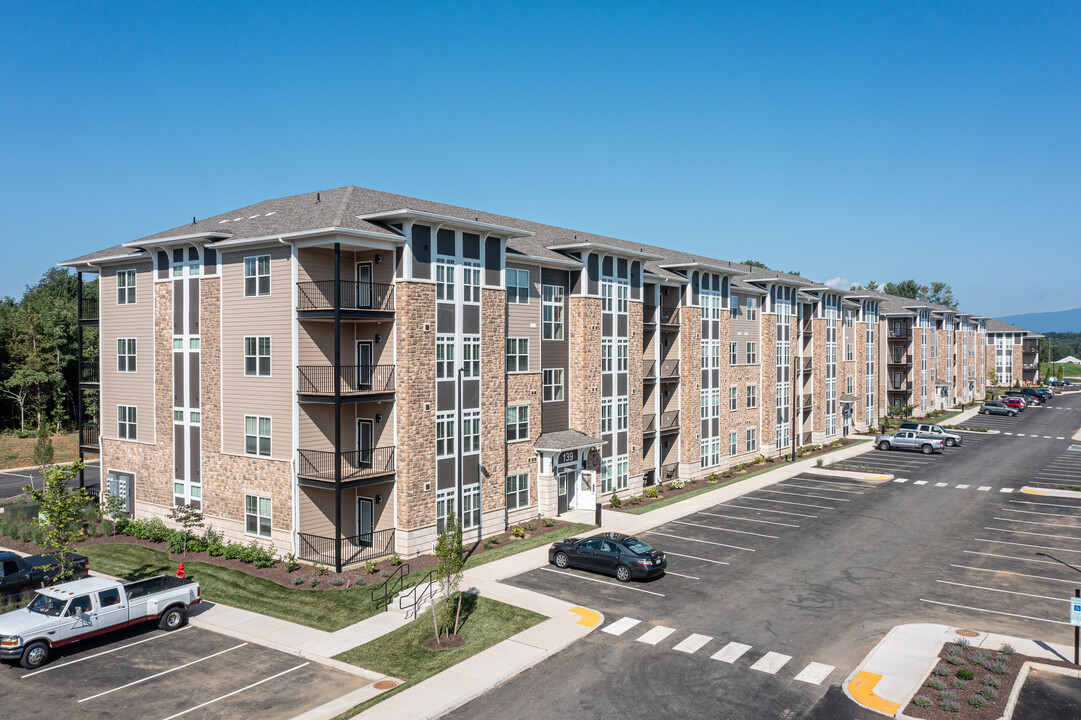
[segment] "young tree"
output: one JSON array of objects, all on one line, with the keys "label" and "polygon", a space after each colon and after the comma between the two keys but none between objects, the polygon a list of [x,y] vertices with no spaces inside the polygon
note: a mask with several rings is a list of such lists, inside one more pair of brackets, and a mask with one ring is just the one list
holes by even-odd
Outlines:
[{"label": "young tree", "polygon": [[179,505],[172,508],[169,513],[169,518],[180,524],[183,529],[182,553],[186,552],[186,544],[187,540],[191,535],[191,529],[200,528],[204,526],[204,517],[200,510],[187,505]]},{"label": "young tree", "polygon": [[998,382],[998,377],[997,373],[994,368],[988,369],[988,378],[990,386],[997,386]]},{"label": "young tree", "polygon": [[865,284],[865,289],[872,291],[878,291],[880,287],[878,281],[872,280]]},{"label": "young tree", "polygon": [[921,294],[926,292],[926,288],[912,279],[908,279],[898,283],[888,282],[883,289],[884,293],[895,296],[915,299],[919,298]]},{"label": "young tree", "polygon": [[93,500],[85,489],[71,486],[71,482],[83,468],[83,461],[77,461],[67,466],[52,465],[43,469],[44,480],[43,487],[40,491],[29,485],[23,488],[40,506],[40,515],[32,521],[43,532],[45,545],[55,552],[59,569],[58,580],[67,579],[72,573],[70,558],[73,546],[84,538],[83,513]]},{"label": "young tree", "polygon": [[107,491],[104,495],[104,502],[107,514],[112,520],[112,534],[115,539],[116,535],[118,520],[130,516],[126,509],[127,499],[116,493],[108,493]]},{"label": "young tree", "polygon": [[55,453],[47,425],[42,423],[38,428],[37,433],[37,440],[32,451],[32,460],[33,464],[44,470],[45,467],[53,463]]},{"label": "young tree", "polygon": [[953,309],[957,309],[958,303],[953,294],[952,288],[949,284],[941,282],[932,282],[929,287],[925,286],[919,298],[928,302],[948,307]]},{"label": "young tree", "polygon": [[[453,620],[453,634],[457,633],[461,604],[460,587],[464,573],[464,554],[462,542],[462,528],[454,516],[447,518],[443,531],[436,542],[436,553],[439,559],[436,571],[436,580],[440,588],[441,599],[439,603],[438,620],[436,624],[436,638],[438,643],[440,628],[446,628],[449,634]],[[457,596],[458,618],[454,612],[454,602]]]}]

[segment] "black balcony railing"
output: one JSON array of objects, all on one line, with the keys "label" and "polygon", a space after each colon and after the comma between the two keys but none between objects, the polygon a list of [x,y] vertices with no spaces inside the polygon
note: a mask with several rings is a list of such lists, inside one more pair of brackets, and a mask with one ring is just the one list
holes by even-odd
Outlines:
[{"label": "black balcony railing", "polygon": [[800,400],[800,408],[805,412],[811,411],[813,407],[813,398],[812,394],[803,394]]},{"label": "black balcony railing", "polygon": [[395,391],[395,365],[351,365],[338,368],[336,373],[334,365],[324,366],[298,366],[298,394],[309,394],[333,395],[336,375],[341,377],[341,393],[346,394],[388,393]]},{"label": "black balcony railing", "polygon": [[79,363],[79,377],[81,383],[96,383],[100,382],[100,364],[96,361],[84,361]]},{"label": "black balcony railing", "polygon": [[660,426],[660,430],[664,431],[678,429],[679,425],[679,411],[666,411],[661,414]]},{"label": "black balcony railing", "polygon": [[643,360],[643,379],[656,379],[657,375],[657,369],[658,363],[654,360]]},{"label": "black balcony railing", "polygon": [[806,432],[799,436],[798,441],[800,446],[808,445],[812,444],[812,432]]},{"label": "black balcony railing", "polygon": [[660,324],[678,324],[679,307],[673,307],[661,306],[659,309]]},{"label": "black balcony railing", "polygon": [[391,446],[360,451],[338,452],[299,449],[299,457],[298,476],[333,482],[335,478],[335,463],[339,463],[341,470],[341,480],[348,481],[395,473],[395,448]]},{"label": "black balcony railing", "polygon": [[894,339],[906,339],[911,337],[911,329],[907,327],[889,327],[888,334],[889,338]]},{"label": "black balcony railing", "polygon": [[903,354],[899,355],[895,354],[890,356],[889,354],[887,364],[892,365],[910,366],[912,363],[912,358],[907,354]]},{"label": "black balcony railing", "polygon": [[[341,310],[364,310],[386,312],[395,312],[395,298],[394,285],[377,283],[349,281],[341,281]],[[334,280],[328,281],[298,282],[298,311],[324,310],[334,310]]]},{"label": "black balcony railing", "polygon": [[660,478],[662,482],[669,480],[679,478],[679,463],[667,463],[669,464],[662,465],[660,469]]},{"label": "black balcony railing", "polygon": [[809,357],[804,357],[800,360],[800,364],[799,366],[802,373],[810,373],[813,369],[813,358]]},{"label": "black balcony railing", "polygon": [[657,417],[655,413],[643,414],[643,432],[646,433],[656,432],[657,428]]},{"label": "black balcony railing", "polygon": [[903,381],[899,382],[895,381],[890,381],[887,389],[891,392],[910,392],[912,389],[912,381]]},{"label": "black balcony railing", "polygon": [[[342,556],[342,566],[392,555],[395,551],[395,528],[391,528],[364,534],[341,538]],[[320,562],[327,565],[335,566],[335,538],[303,533],[298,533],[298,558],[310,562]]]},{"label": "black balcony railing", "polygon": [[643,323],[646,324],[657,323],[657,306],[648,304],[643,304]]},{"label": "black balcony railing", "polygon": [[100,428],[96,425],[87,425],[85,424],[80,426],[79,430],[80,438],[80,446],[85,447],[100,447]]},{"label": "black balcony railing", "polygon": [[679,360],[666,360],[661,362],[660,369],[660,376],[663,378],[679,378]]},{"label": "black balcony railing", "polygon": [[81,299],[79,311],[79,321],[98,320],[99,316],[99,299],[92,297],[90,298],[85,297]]}]

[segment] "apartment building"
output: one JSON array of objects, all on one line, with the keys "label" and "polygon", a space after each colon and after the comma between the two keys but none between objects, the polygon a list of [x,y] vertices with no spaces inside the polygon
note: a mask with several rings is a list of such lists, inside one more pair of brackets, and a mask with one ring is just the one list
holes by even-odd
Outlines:
[{"label": "apartment building", "polygon": [[[81,448],[101,455],[105,491],[122,495],[136,516],[164,516],[175,504],[197,505],[215,528],[238,540],[254,539],[337,567],[388,554],[429,552],[447,517],[458,517],[471,538],[494,534],[525,519],[554,515],[670,478],[704,476],[762,455],[776,455],[874,426],[889,408],[915,407],[918,413],[983,395],[988,366],[999,357],[985,318],[870,291],[843,292],[795,275],[357,187],[346,187],[258,203],[60,263],[98,278],[98,299],[80,298],[80,325],[99,325],[99,367],[85,369],[83,389],[100,391],[101,418],[82,419]],[[1009,367],[1024,367],[1030,333],[1011,329]]]}]

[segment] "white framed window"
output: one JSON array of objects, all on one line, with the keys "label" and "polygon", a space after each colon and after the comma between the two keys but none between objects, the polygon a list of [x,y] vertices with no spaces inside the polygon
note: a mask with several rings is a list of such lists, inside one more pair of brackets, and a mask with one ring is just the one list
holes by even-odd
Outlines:
[{"label": "white framed window", "polygon": [[506,343],[506,370],[508,373],[519,372],[527,372],[529,369],[529,338],[507,338]]},{"label": "white framed window", "polygon": [[757,301],[753,298],[746,298],[746,320],[753,321],[757,319]]},{"label": "white framed window", "polygon": [[628,427],[628,408],[629,408],[627,396],[621,396],[616,398],[616,418],[617,430],[626,430]]},{"label": "white framed window", "polygon": [[705,339],[700,341],[701,354],[701,367],[703,370],[710,368],[710,341]]},{"label": "white framed window", "polygon": [[709,419],[710,415],[710,389],[705,389],[700,391],[700,418],[703,420]]},{"label": "white framed window", "polygon": [[173,351],[182,351],[184,348],[184,343],[183,338],[174,337],[173,342]]},{"label": "white framed window", "polygon": [[245,533],[268,538],[272,537],[272,503],[271,498],[251,495],[245,495]]},{"label": "white framed window", "polygon": [[507,268],[506,273],[506,282],[507,304],[529,304],[529,299],[530,280],[528,270],[514,269]]},{"label": "white framed window", "polygon": [[244,353],[245,357],[244,372],[245,376],[271,376],[271,361],[270,352],[271,340],[270,336],[246,336],[244,340]]},{"label": "white framed window", "polygon": [[455,416],[454,412],[443,412],[437,413],[436,420],[436,457],[447,457],[455,455]]},{"label": "white framed window", "polygon": [[562,401],[564,398],[564,369],[544,369],[542,375],[542,401],[546,402],[555,401]]},{"label": "white framed window", "polygon": [[757,407],[757,390],[756,385],[748,385],[746,388],[746,405],[748,409]]},{"label": "white framed window", "polygon": [[613,359],[614,342],[612,338],[602,338],[601,343],[601,368],[603,373],[612,373],[614,368]]},{"label": "white framed window", "polygon": [[122,373],[132,373],[136,372],[136,338],[118,338],[117,343],[117,372]]},{"label": "white framed window", "polygon": [[854,379],[851,375],[846,378],[846,393],[850,394],[854,394]]},{"label": "white framed window", "polygon": [[731,431],[729,435],[729,455],[734,456],[738,454],[738,441],[737,443],[738,436],[737,431]]},{"label": "white framed window", "polygon": [[711,391],[711,416],[714,420],[720,417],[720,388],[713,388]]},{"label": "white framed window", "polygon": [[730,365],[734,365],[738,363],[738,342],[733,341],[729,343],[730,345],[730,357],[729,361]]},{"label": "white framed window", "polygon": [[520,405],[518,406],[508,406],[506,410],[506,438],[507,442],[511,442],[529,439],[529,405]]},{"label": "white framed window", "polygon": [[603,398],[601,401],[601,434],[610,433],[613,429],[613,400],[610,398]]},{"label": "white framed window", "polygon": [[437,301],[445,301],[450,302],[454,300],[454,289],[455,285],[454,272],[455,271],[453,259],[445,258],[436,258],[436,297]]},{"label": "white framed window", "polygon": [[480,263],[468,260],[463,263],[462,275],[463,277],[463,303],[480,304],[481,274]]},{"label": "white framed window", "polygon": [[845,346],[845,357],[846,361],[854,361],[854,346],[852,342],[847,342]]},{"label": "white framed window", "polygon": [[757,342],[747,342],[746,345],[747,358],[746,361],[749,364],[753,364],[757,363]]},{"label": "white framed window", "polygon": [[529,503],[529,473],[521,473],[523,474],[509,475],[506,479],[506,508],[510,510],[528,507]]},{"label": "white framed window", "polygon": [[174,424],[184,424],[185,412],[183,409],[174,409]]},{"label": "white framed window", "polygon": [[543,339],[562,340],[564,336],[564,288],[560,286],[544,285],[542,296],[542,311]]},{"label": "white framed window", "polygon": [[602,307],[602,312],[607,313],[613,312],[613,306],[614,292],[613,283],[606,281],[602,281],[601,285]]},{"label": "white framed window", "polygon": [[190,337],[189,340],[189,349],[193,351],[201,351],[201,337]]},{"label": "white framed window", "polygon": [[749,453],[757,450],[757,444],[756,429],[752,428],[748,428],[746,431],[746,448]]},{"label": "white framed window", "polygon": [[729,410],[734,411],[738,409],[738,390],[736,386],[730,386],[729,391]]},{"label": "white framed window", "polygon": [[629,484],[629,459],[627,454],[617,456],[615,466],[615,490],[624,490],[628,488]]},{"label": "white framed window", "polygon": [[271,452],[271,418],[264,416],[245,416],[245,453],[249,455],[270,456]]},{"label": "white framed window", "polygon": [[618,282],[616,285],[616,312],[619,314],[627,314],[628,308],[629,285],[625,282]]},{"label": "white framed window", "polygon": [[700,442],[700,467],[702,468],[709,467],[711,463],[710,452],[710,442],[708,438],[703,438]]},{"label": "white framed window", "polygon": [[244,258],[244,297],[268,296],[271,294],[270,273],[270,254]]},{"label": "white framed window", "polygon": [[453,335],[436,335],[436,375],[437,379],[453,379],[454,375],[454,355],[455,339]]},{"label": "white framed window", "polygon": [[462,498],[463,508],[462,525],[463,529],[475,528],[480,526],[481,518],[481,504],[480,483],[464,486],[462,490]]},{"label": "white framed window", "polygon": [[711,340],[711,369],[719,369],[720,365],[720,349],[721,345],[719,340]]},{"label": "white framed window", "polygon": [[192,425],[201,425],[201,411],[190,411],[189,416],[189,423]]},{"label": "white framed window", "polygon": [[625,338],[618,339],[616,344],[617,356],[617,371],[623,373],[628,372],[629,352],[629,340]]},{"label": "white framed window", "polygon": [[480,452],[481,427],[481,419],[480,410],[467,410],[462,412],[462,450],[463,454],[474,454]]},{"label": "white framed window", "polygon": [[136,271],[132,269],[118,271],[116,275],[117,299],[117,305],[128,305],[136,303]]},{"label": "white framed window", "polygon": [[481,370],[481,361],[480,357],[481,349],[481,341],[479,335],[465,335],[463,339],[463,378],[479,378]]},{"label": "white framed window", "polygon": [[136,406],[132,406],[118,405],[118,438],[122,439],[133,440],[137,440],[137,410]]},{"label": "white framed window", "polygon": [[612,491],[612,471],[613,463],[612,458],[602,458],[600,472],[600,487],[602,493],[607,493]]},{"label": "white framed window", "polygon": [[437,532],[442,533],[447,517],[456,517],[457,513],[456,508],[456,488],[449,488],[437,491],[436,500],[436,510]]}]

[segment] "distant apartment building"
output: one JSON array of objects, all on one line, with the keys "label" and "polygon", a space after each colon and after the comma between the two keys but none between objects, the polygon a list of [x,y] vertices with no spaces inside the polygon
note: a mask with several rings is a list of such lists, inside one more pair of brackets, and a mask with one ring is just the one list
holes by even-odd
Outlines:
[{"label": "distant apartment building", "polygon": [[914,407],[916,414],[983,397],[991,367],[1002,381],[1034,379],[1036,335],[957,310],[868,291],[841,291],[795,275],[362,188],[348,187],[263,202],[61,263],[99,278],[98,299],[80,298],[80,324],[100,326],[99,365],[85,364],[83,389],[100,391],[100,419],[81,418],[81,448],[101,457],[105,491],[122,495],[136,516],[163,516],[176,504],[196,505],[214,527],[234,539],[263,541],[305,559],[341,566],[384,555],[428,552],[448,517],[459,518],[471,539],[498,533],[517,522],[579,508],[668,479],[706,476],[761,455],[774,456],[875,426],[888,411]]}]

